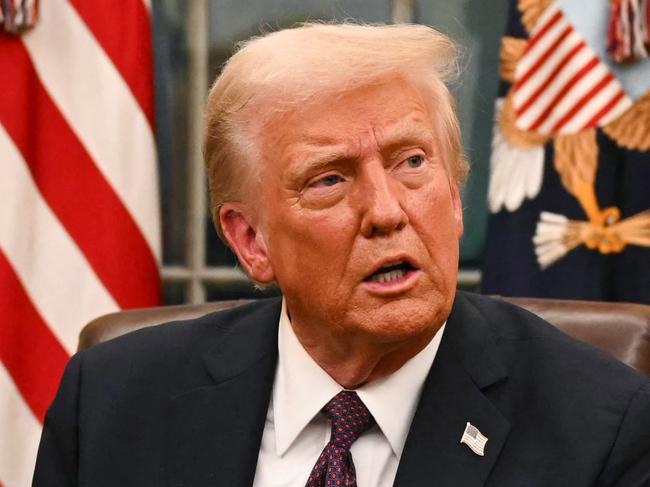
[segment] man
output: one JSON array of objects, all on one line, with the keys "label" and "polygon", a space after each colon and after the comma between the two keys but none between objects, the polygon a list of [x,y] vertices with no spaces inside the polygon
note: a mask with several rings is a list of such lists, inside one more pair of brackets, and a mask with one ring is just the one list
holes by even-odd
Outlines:
[{"label": "man", "polygon": [[455,71],[454,44],[434,30],[420,26],[306,25],[249,41],[232,57],[213,87],[208,100],[205,154],[210,179],[213,212],[219,233],[234,250],[244,270],[261,286],[277,282],[285,299],[264,301],[187,322],[170,324],[131,334],[74,356],[46,420],[34,481],[35,486],[154,486],[300,486],[304,485],[415,486],[641,486],[650,483],[650,381],[624,366],[568,338],[539,319],[515,307],[455,291],[459,241],[463,228],[459,186],[467,173],[452,99],[443,81]]}]

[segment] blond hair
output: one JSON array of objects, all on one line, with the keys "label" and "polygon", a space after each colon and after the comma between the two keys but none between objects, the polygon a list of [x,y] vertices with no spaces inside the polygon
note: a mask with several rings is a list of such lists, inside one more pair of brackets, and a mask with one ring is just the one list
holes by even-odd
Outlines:
[{"label": "blond hair", "polygon": [[388,77],[398,76],[425,89],[436,117],[436,136],[451,179],[460,184],[465,180],[470,169],[464,157],[454,101],[446,85],[458,75],[457,49],[453,41],[430,27],[419,25],[373,25],[309,23],[250,39],[240,44],[237,51],[228,61],[212,87],[207,100],[204,156],[209,179],[212,215],[219,235],[223,238],[219,220],[219,209],[224,202],[241,201],[255,174],[255,161],[262,152],[252,134],[252,126],[261,127],[276,114],[309,102],[313,96],[331,96],[380,82]]}]

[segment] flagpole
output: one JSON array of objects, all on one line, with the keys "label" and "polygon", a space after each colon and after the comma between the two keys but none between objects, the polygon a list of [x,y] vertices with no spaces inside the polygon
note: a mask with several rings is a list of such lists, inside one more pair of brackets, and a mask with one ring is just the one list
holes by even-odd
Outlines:
[{"label": "flagpole", "polygon": [[202,153],[202,124],[204,107],[208,86],[209,30],[209,10],[207,0],[193,0],[189,5],[189,14],[187,20],[187,42],[189,54],[188,66],[189,112],[188,134],[189,144],[188,160],[187,231],[187,264],[192,276],[188,284],[186,300],[190,303],[203,303],[206,298],[206,291],[200,275],[205,266],[205,233],[207,188]]},{"label": "flagpole", "polygon": [[414,11],[414,0],[392,0],[391,18],[392,22],[396,24],[401,23],[413,23],[415,18]]}]

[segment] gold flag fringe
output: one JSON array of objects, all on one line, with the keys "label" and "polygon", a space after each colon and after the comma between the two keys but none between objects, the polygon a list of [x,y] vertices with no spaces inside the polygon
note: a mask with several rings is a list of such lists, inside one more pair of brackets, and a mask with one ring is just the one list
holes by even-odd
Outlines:
[{"label": "gold flag fringe", "polygon": [[512,89],[504,101],[499,118],[499,126],[503,135],[508,142],[515,147],[527,149],[540,146],[545,144],[549,138],[549,135],[540,134],[519,129],[515,124],[516,116],[512,99]]},{"label": "gold flag fringe", "polygon": [[552,4],[554,0],[519,0],[518,5],[519,10],[522,14],[522,22],[527,31],[530,33],[536,24],[539,18],[546,9],[546,8]]},{"label": "gold flag fringe", "polygon": [[512,83],[515,81],[515,72],[517,64],[521,58],[528,43],[528,41],[524,39],[519,39],[507,36],[502,38],[500,53],[500,75],[503,80]]},{"label": "gold flag fringe", "polygon": [[635,150],[646,151],[650,150],[650,91],[639,99],[622,115],[602,128],[604,132],[621,147],[630,150]]}]

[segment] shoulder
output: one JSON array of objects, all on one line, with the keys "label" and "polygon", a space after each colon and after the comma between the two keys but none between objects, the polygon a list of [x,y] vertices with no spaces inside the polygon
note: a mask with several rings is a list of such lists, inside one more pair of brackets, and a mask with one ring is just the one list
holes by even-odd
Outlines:
[{"label": "shoulder", "polygon": [[503,343],[510,341],[523,343],[528,342],[542,344],[551,343],[555,347],[572,349],[575,353],[590,355],[603,358],[614,363],[620,362],[586,344],[564,333],[555,326],[529,311],[517,305],[495,298],[471,293],[459,292],[452,313],[457,312],[461,320],[472,319],[473,323],[470,326],[480,333],[489,333]]},{"label": "shoulder", "polygon": [[240,334],[262,339],[266,335],[276,333],[281,301],[279,297],[260,300],[227,310],[211,313],[195,319],[171,322],[141,329],[102,343],[76,354],[71,361],[70,368],[78,367],[83,369],[84,376],[102,377],[102,382],[112,377],[122,381],[126,375],[130,380],[136,377],[143,379],[157,377],[162,377],[169,381],[171,377],[188,374],[201,377],[204,373],[201,363],[201,358],[227,337]]},{"label": "shoulder", "polygon": [[253,302],[221,311],[210,313],[194,319],[169,322],[137,330],[97,345],[83,353],[89,357],[106,355],[110,356],[133,353],[144,353],[153,350],[172,352],[178,349],[183,349],[189,346],[201,348],[211,337],[240,332],[261,326],[267,321],[272,320],[279,317],[280,305],[280,298],[258,300]]},{"label": "shoulder", "polygon": [[623,410],[638,390],[649,385],[650,379],[607,354],[569,336],[541,318],[515,305],[493,298],[467,293],[459,293],[456,306],[464,319],[470,318],[471,323],[465,323],[465,333],[471,333],[473,329],[496,344],[494,353],[500,355],[499,360],[506,365],[511,378],[529,384],[529,389],[539,389],[541,393],[553,397],[565,395],[573,400],[583,398],[585,402],[613,400]]},{"label": "shoulder", "polygon": [[650,437],[646,432],[650,430],[650,379],[610,356],[568,336],[540,318],[512,304],[482,296],[459,293],[450,320],[455,327],[454,346],[465,365],[478,377],[486,367],[496,364],[503,373],[501,379],[483,388],[483,393],[511,424],[509,440],[501,455],[532,470],[540,463],[552,464],[567,478],[579,472],[601,472],[602,485],[609,485],[626,472],[634,478],[647,478],[650,455]]},{"label": "shoulder", "polygon": [[[483,295],[465,292],[458,292],[455,304],[454,310],[462,310],[464,314],[472,313],[479,317],[483,325],[488,327],[491,332],[505,339],[518,339],[522,340],[540,338],[558,338],[565,335],[552,325],[538,316],[523,308],[503,300]],[[480,326],[481,322],[476,324]]]}]

